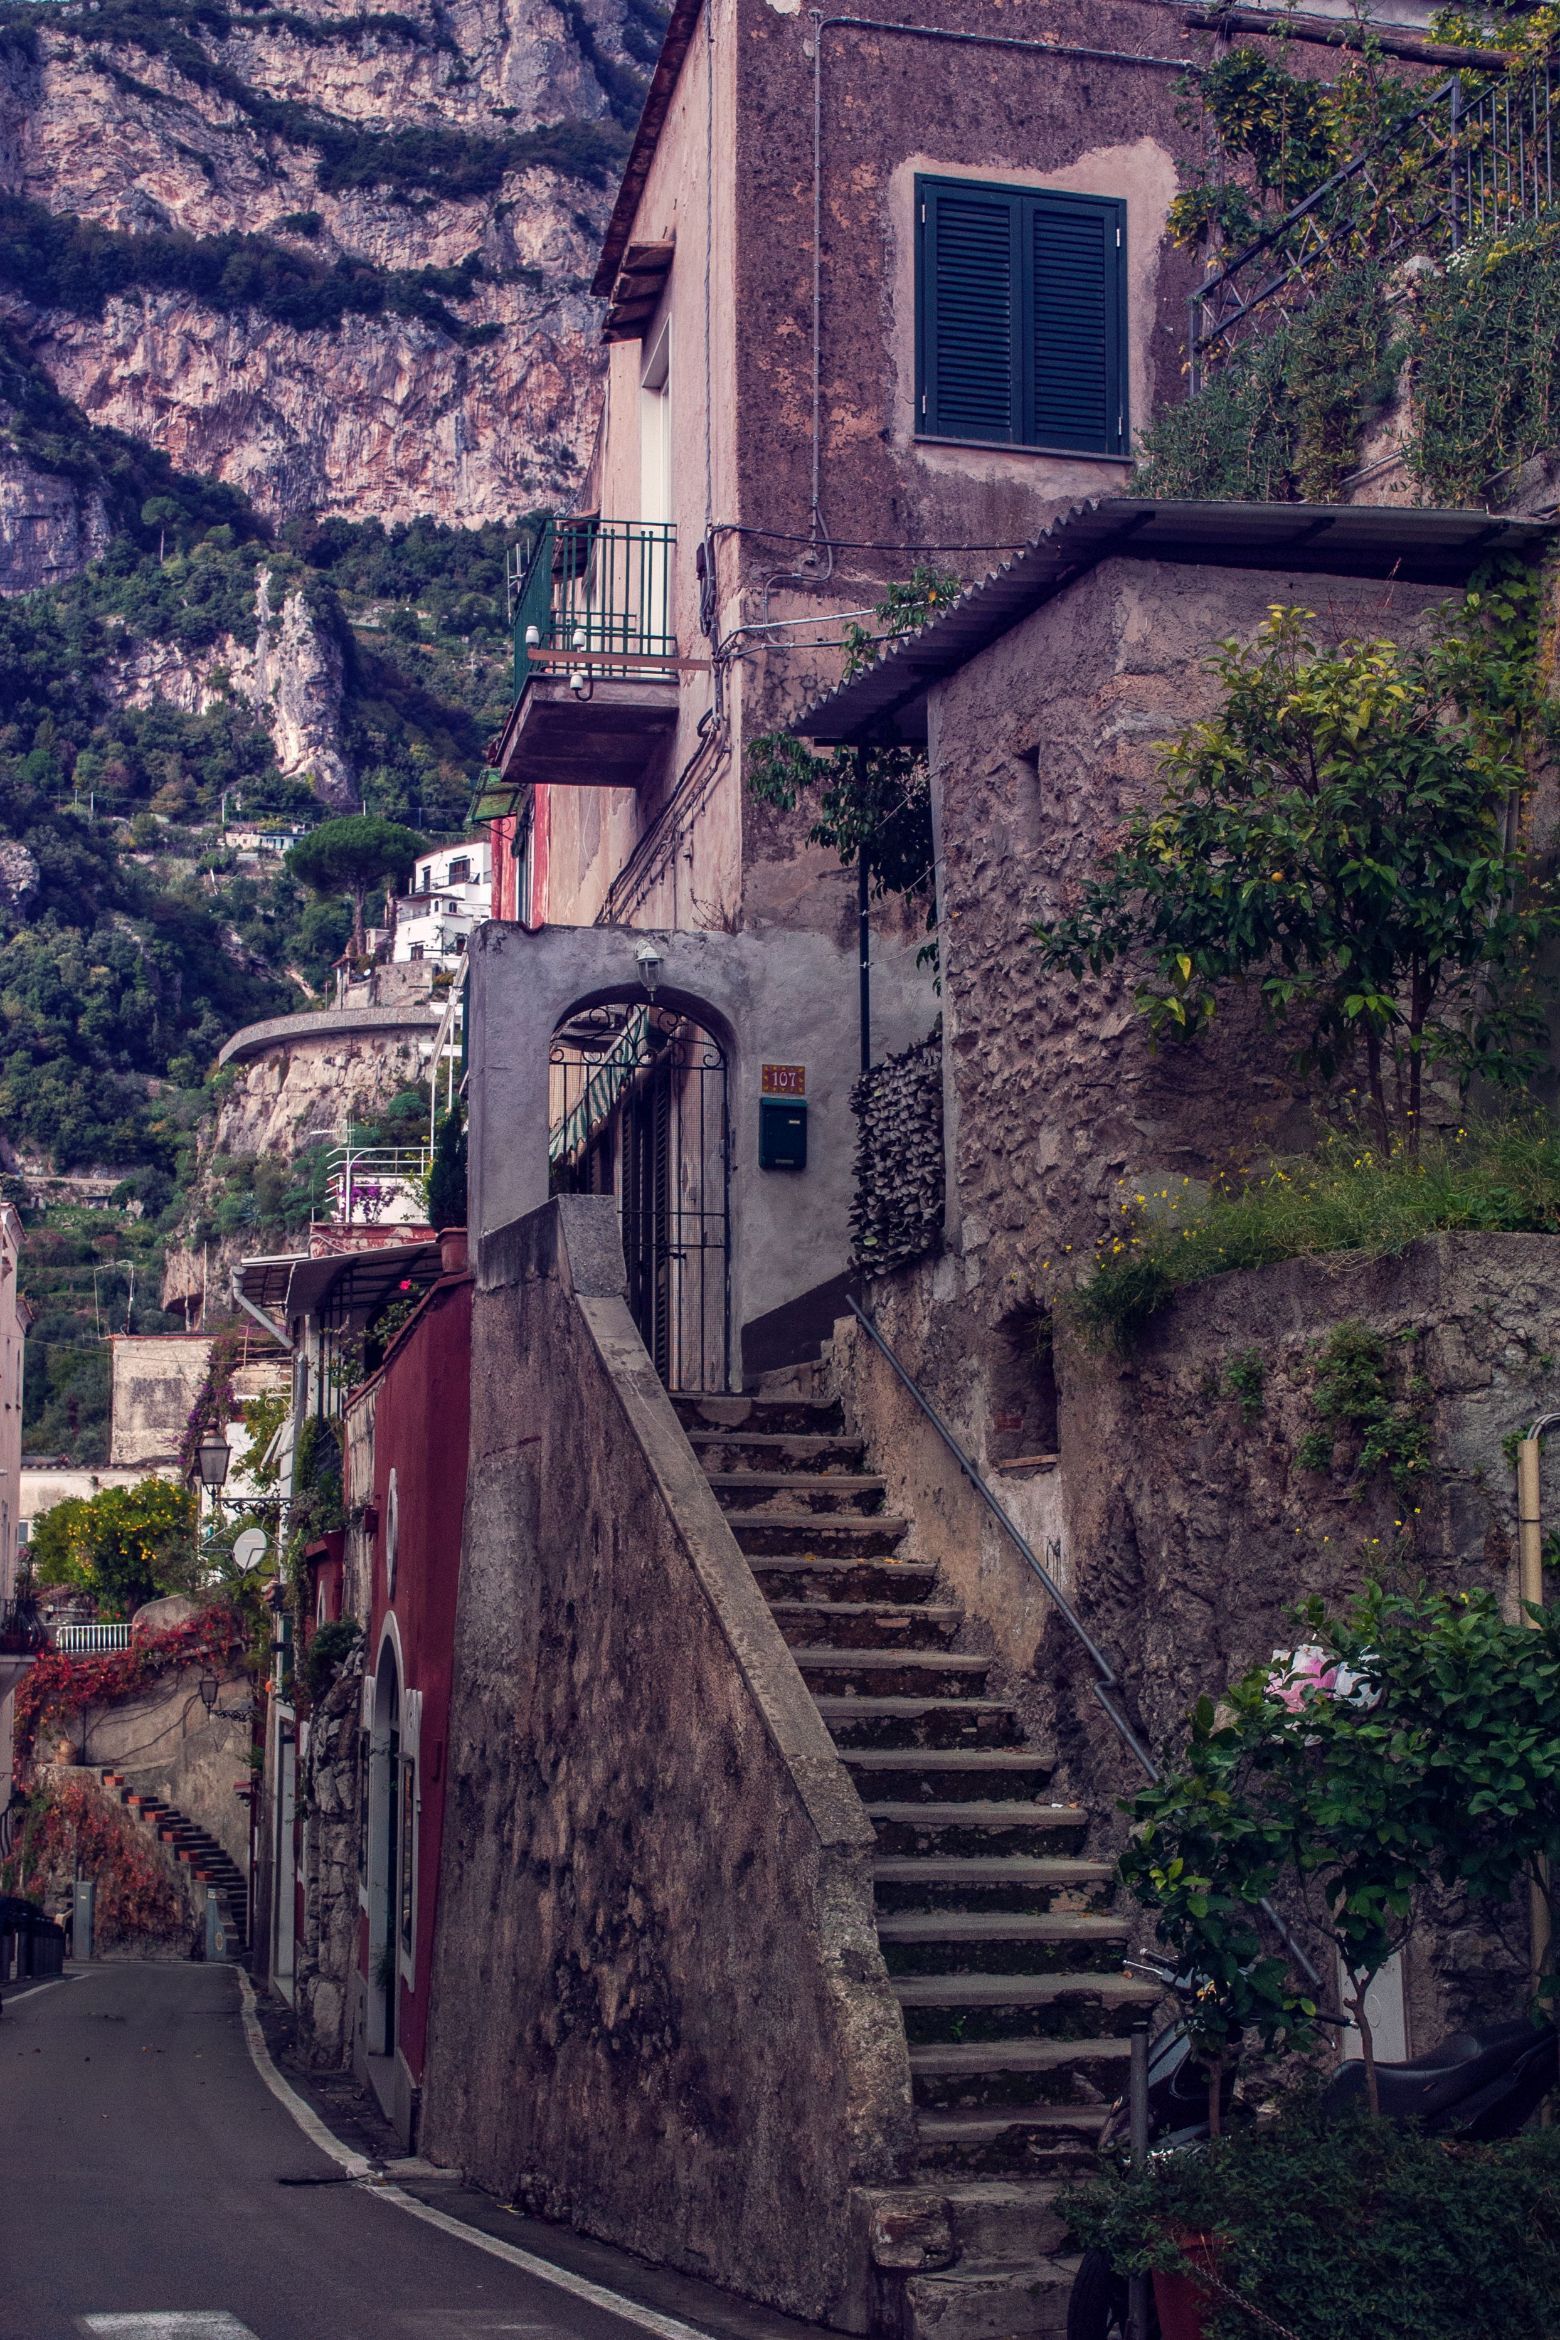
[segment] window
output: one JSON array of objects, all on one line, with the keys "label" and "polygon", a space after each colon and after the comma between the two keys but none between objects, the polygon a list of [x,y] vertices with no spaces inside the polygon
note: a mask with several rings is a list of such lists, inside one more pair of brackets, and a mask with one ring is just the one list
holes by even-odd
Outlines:
[{"label": "window", "polygon": [[917,432],[922,438],[1125,457],[1128,449],[1125,310],[1125,203],[1121,200],[922,177],[917,180]]},{"label": "window", "polygon": [[410,959],[414,961],[421,961],[425,954],[425,944],[419,940],[411,943],[409,953]]},{"label": "window", "polygon": [[471,863],[469,857],[461,857],[452,860],[449,865],[446,883],[453,886],[471,882]]}]

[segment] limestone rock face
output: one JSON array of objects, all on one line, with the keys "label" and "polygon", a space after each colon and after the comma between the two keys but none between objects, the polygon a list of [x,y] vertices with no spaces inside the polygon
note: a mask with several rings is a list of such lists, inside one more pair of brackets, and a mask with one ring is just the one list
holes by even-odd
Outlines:
[{"label": "limestone rock face", "polygon": [[31,851],[18,840],[0,841],[0,907],[11,912],[25,912],[30,905],[38,887],[40,875],[38,864]]},{"label": "limestone rock face", "polygon": [[120,697],[129,706],[147,706],[161,699],[192,715],[202,714],[226,695],[250,703],[267,729],[281,775],[307,779],[323,803],[340,812],[356,809],[357,791],[341,739],[343,678],[341,649],[329,629],[319,622],[304,590],[288,592],[275,605],[271,573],[262,565],[256,571],[256,638],[248,645],[228,634],[204,651],[189,653],[166,641],[137,643],[122,662],[116,679]]},{"label": "limestone rock face", "polygon": [[15,450],[0,444],[0,594],[25,592],[52,585],[73,575],[105,550],[110,532],[103,496],[70,479],[35,467]]},{"label": "limestone rock face", "polygon": [[[627,0],[412,0],[378,22],[355,8],[276,12],[220,30],[171,5],[162,43],[41,21],[30,46],[0,58],[0,192],[123,234],[259,235],[326,270],[343,260],[401,273],[478,263],[474,290],[434,291],[450,322],[385,309],[316,328],[281,321],[232,292],[208,300],[169,286],[115,290],[97,315],[89,302],[52,306],[46,282],[9,291],[0,308],[25,349],[92,422],[128,432],[165,452],[180,468],[240,485],[270,516],[323,512],[394,522],[420,513],[458,524],[505,517],[553,499],[575,481],[595,415],[597,307],[586,289],[647,42],[638,18],[626,48]],[[72,546],[91,525],[64,484],[34,491],[31,534],[4,526],[13,490],[0,475],[0,533],[8,561],[65,574],[91,551]],[[342,150],[353,137],[416,136],[468,142],[445,167],[385,169],[382,149]],[[563,143],[596,150],[574,169],[501,148],[562,124]]]}]

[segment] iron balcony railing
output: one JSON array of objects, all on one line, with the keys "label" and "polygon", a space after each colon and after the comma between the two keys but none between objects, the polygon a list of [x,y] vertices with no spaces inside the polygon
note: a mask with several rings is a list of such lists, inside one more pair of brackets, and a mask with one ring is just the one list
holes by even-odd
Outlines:
[{"label": "iron balcony railing", "polygon": [[630,674],[673,664],[678,652],[671,621],[670,594],[675,532],[672,524],[554,517],[543,522],[519,583],[514,614],[514,682],[517,699],[537,674],[582,671],[592,677]]},{"label": "iron balcony railing", "polygon": [[1433,91],[1421,106],[1206,279],[1190,298],[1187,366],[1194,395],[1212,367],[1308,305],[1331,274],[1357,261],[1448,255],[1521,220],[1541,217],[1555,210],[1555,77],[1549,58],[1481,84],[1455,74]]}]

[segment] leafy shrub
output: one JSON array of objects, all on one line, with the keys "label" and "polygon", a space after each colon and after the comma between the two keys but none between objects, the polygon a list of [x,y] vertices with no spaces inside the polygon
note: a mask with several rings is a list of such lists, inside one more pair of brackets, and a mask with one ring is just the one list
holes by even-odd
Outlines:
[{"label": "leafy shrub", "polygon": [[189,1487],[153,1476],[131,1487],[106,1487],[90,1498],[67,1498],[42,1514],[35,1523],[30,1550],[31,1565],[40,1583],[75,1585],[94,1595],[101,1616],[123,1618],[159,1594],[193,1589],[196,1500]]},{"label": "leafy shrub", "polygon": [[[1560,2130],[1537,2131],[1494,2145],[1454,2145],[1357,2115],[1327,2123],[1313,2105],[1301,2104],[1283,2118],[1239,2129],[1206,2152],[1156,2155],[1142,2175],[1103,2176],[1067,2197],[1068,2216],[1078,2239],[1105,2249],[1122,2270],[1187,2264],[1172,2234],[1210,2231],[1221,2237],[1218,2277],[1226,2288],[1307,2340],[1377,2340],[1400,2333],[1418,2340],[1499,2340],[1560,2330]],[[1209,2320],[1210,2340],[1264,2340],[1273,2327],[1220,2295]]]},{"label": "leafy shrub", "polygon": [[340,1671],[362,1639],[361,1629],[354,1620],[340,1618],[317,1627],[309,1639],[304,1659],[303,1674],[310,1703],[315,1706],[326,1694]]}]

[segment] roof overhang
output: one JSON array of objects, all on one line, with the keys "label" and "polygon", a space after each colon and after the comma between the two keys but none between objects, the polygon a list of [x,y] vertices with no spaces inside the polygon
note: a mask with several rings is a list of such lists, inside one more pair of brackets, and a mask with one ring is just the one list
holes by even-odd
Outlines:
[{"label": "roof overhang", "polygon": [[1120,555],[1148,561],[1368,578],[1453,587],[1464,585],[1482,562],[1500,553],[1536,557],[1556,540],[1556,524],[1474,512],[1395,507],[1157,501],[1125,498],[1092,500],[1062,515],[1009,561],[965,592],[933,623],[898,640],[876,663],[808,708],[790,728],[820,745],[925,745],[929,691],[1103,560]]},{"label": "roof overhang", "polygon": [[253,1258],[242,1262],[235,1272],[235,1287],[245,1300],[285,1325],[304,1318],[324,1319],[339,1327],[355,1317],[371,1318],[403,1283],[421,1292],[437,1280],[440,1271],[438,1242],[428,1239],[362,1249],[321,1257],[296,1254]]},{"label": "roof overhang", "polygon": [[600,258],[591,290],[604,299],[613,293],[673,94],[700,16],[702,0],[675,0],[604,237]]}]

